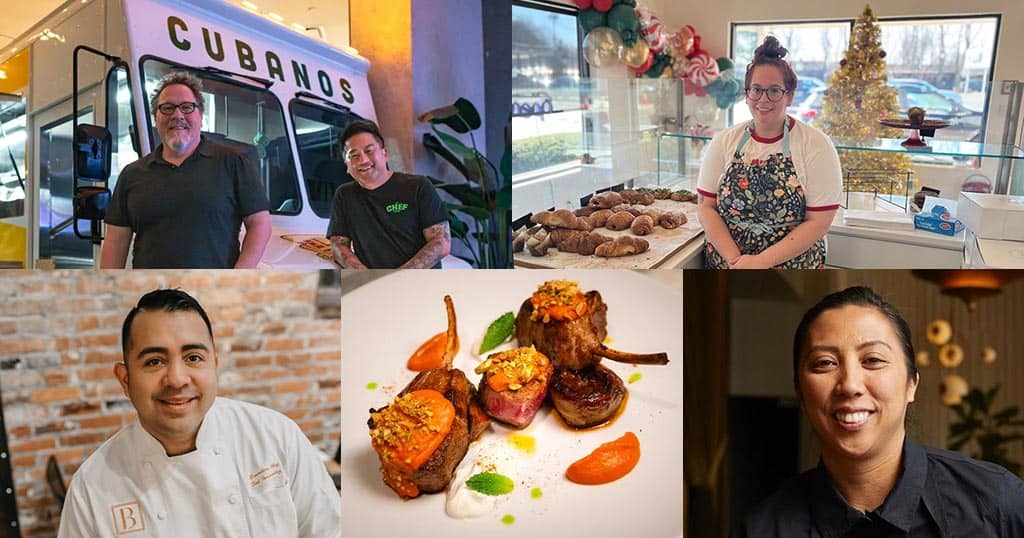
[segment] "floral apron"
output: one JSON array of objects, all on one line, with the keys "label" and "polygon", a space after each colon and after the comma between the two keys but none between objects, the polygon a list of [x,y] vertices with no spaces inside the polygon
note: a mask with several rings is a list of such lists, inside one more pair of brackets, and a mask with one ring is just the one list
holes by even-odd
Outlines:
[{"label": "floral apron", "polygon": [[[752,121],[735,149],[731,164],[719,182],[717,210],[742,254],[758,254],[781,240],[805,220],[806,200],[803,188],[798,181],[790,150],[789,129],[784,126],[781,153],[773,154],[767,160],[753,159],[748,165],[742,161],[742,149],[749,140],[753,125]],[[803,253],[775,267],[786,269],[824,268],[826,248],[823,237]],[[708,268],[726,269],[730,266],[709,241],[705,244],[705,263]]]}]

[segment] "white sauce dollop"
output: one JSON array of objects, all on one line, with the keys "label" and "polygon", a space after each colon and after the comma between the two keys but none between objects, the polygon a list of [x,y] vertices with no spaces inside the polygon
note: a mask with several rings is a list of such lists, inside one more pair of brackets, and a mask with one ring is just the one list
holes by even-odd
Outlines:
[{"label": "white sauce dollop", "polygon": [[466,465],[457,471],[446,493],[445,511],[450,517],[458,519],[476,518],[487,514],[493,511],[497,505],[499,497],[486,495],[470,489],[466,484],[467,480],[481,470],[475,465]]}]

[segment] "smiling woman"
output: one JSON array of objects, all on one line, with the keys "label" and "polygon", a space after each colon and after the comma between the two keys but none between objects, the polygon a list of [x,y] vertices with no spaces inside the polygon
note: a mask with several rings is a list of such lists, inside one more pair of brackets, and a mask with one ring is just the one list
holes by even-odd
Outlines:
[{"label": "smiling woman", "polygon": [[907,437],[905,424],[907,408],[914,401],[919,381],[908,324],[896,309],[867,287],[852,287],[827,296],[805,313],[794,335],[793,356],[794,380],[801,407],[823,448],[820,465],[791,480],[749,514],[738,536],[963,536],[976,535],[1011,537],[1024,536],[1024,482],[999,466],[967,458],[961,454],[919,445]]}]

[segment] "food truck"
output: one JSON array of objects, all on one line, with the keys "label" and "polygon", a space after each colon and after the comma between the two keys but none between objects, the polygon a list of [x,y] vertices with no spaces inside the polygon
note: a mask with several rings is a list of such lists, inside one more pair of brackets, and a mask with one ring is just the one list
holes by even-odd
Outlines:
[{"label": "food truck", "polygon": [[[357,118],[376,119],[367,79],[368,61],[352,50],[342,51],[281,24],[220,0],[68,0],[0,53],[0,127],[0,260],[11,264],[10,250],[23,249],[22,264],[27,267],[97,267],[103,234],[102,215],[122,169],[160,144],[149,105],[157,81],[170,71],[185,70],[202,79],[204,91],[203,134],[217,142],[239,148],[255,162],[269,199],[273,233],[260,265],[271,267],[334,267],[324,236],[335,189],[349,180],[337,140],[345,126]],[[21,189],[23,212],[16,214]],[[107,178],[95,170],[111,171]]]}]

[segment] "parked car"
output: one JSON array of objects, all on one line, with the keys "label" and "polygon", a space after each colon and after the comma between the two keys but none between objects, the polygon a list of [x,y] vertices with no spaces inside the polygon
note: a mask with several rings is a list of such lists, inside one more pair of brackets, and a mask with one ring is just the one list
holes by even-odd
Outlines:
[{"label": "parked car", "polygon": [[891,78],[888,81],[888,85],[902,91],[922,93],[938,93],[945,96],[954,102],[959,106],[963,106],[962,95],[952,90],[939,89],[929,82],[919,79]]},{"label": "parked car", "polygon": [[[926,119],[946,121],[951,124],[951,128],[959,130],[980,130],[982,112],[965,108],[961,101],[955,100],[925,81],[914,79],[891,79],[888,84],[898,91],[899,113],[901,117],[905,116],[909,108],[917,106],[926,110]],[[792,114],[801,121],[808,123],[821,113],[821,100],[827,87],[813,88]]]},{"label": "parked car", "polygon": [[820,79],[812,77],[799,78],[796,90],[794,92],[793,105],[788,108],[787,112],[791,114],[795,114],[800,104],[804,102],[810,93],[817,88],[823,88],[827,85]]}]

